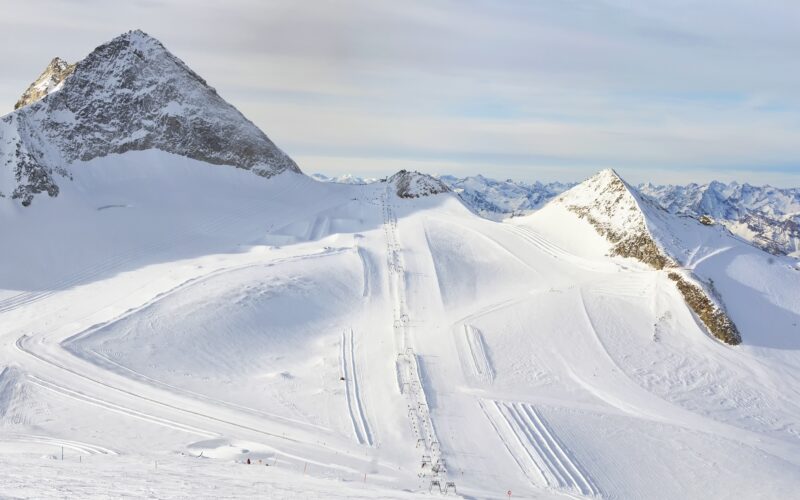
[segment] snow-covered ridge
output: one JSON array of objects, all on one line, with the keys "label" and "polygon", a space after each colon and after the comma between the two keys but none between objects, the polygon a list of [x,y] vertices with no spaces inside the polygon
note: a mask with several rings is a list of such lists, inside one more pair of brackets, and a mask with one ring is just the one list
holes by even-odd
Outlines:
[{"label": "snow-covered ridge", "polygon": [[74,71],[76,66],[75,64],[70,64],[56,56],[50,63],[40,76],[29,86],[14,106],[15,110],[38,101],[53,92],[60,90],[63,83]]},{"label": "snow-covered ridge", "polygon": [[71,76],[62,82],[60,89],[4,117],[0,126],[0,160],[4,168],[11,169],[11,175],[0,175],[0,191],[28,205],[36,194],[46,192],[52,197],[58,194],[59,177],[69,177],[68,165],[77,160],[87,161],[97,157],[134,150],[157,149],[213,164],[240,167],[266,177],[288,170],[299,172],[297,165],[268,139],[262,131],[218,95],[216,91],[155,39],[138,30],[126,33],[99,47],[77,64]]},{"label": "snow-covered ridge", "polygon": [[690,232],[717,231],[691,218],[679,221],[677,216],[670,214],[640,194],[610,169],[605,169],[557,198],[554,202],[562,205],[589,223],[612,244],[610,255],[634,258],[656,269],[667,269],[669,278],[674,282],[687,303],[713,336],[726,343],[734,345],[741,343],[741,336],[736,326],[726,313],[724,305],[710,282],[705,282],[686,267],[687,263],[684,231],[688,223]]}]

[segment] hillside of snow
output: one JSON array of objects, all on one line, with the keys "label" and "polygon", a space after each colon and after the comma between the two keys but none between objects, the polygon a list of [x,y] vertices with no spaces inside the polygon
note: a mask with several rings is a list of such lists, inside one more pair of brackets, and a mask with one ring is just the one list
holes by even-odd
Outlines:
[{"label": "hillside of snow", "polygon": [[[0,497],[414,498],[446,495],[485,499],[522,498],[792,498],[800,485],[800,270],[793,259],[767,254],[722,227],[666,211],[608,169],[560,193],[533,213],[498,221],[484,218],[441,178],[407,171],[370,183],[319,182],[286,163],[258,176],[244,163],[226,164],[227,143],[204,142],[208,156],[189,146],[207,135],[188,129],[146,128],[146,141],[97,155],[69,156],[91,146],[76,135],[17,135],[19,123],[51,124],[92,68],[83,60],[60,90],[5,117],[2,144],[18,140],[34,159],[49,158],[58,190],[50,196],[0,198],[0,364]],[[119,53],[107,61],[119,76],[144,63],[143,75],[167,63],[181,83],[192,74],[152,39],[133,31],[92,54]],[[176,102],[207,96],[209,107],[196,107],[200,122],[220,113],[266,149],[267,142],[197,80],[186,88],[167,77],[139,96],[146,102],[163,103],[159,88],[179,91]],[[81,109],[129,104],[127,86],[109,81]],[[706,320],[716,310],[736,326],[739,343],[718,338]],[[2,190],[21,185],[14,173],[20,164],[16,155],[2,173]],[[136,114],[114,122],[114,131],[147,124]]]},{"label": "hillside of snow", "polygon": [[[1,261],[25,264],[0,267],[3,365],[0,386],[0,438],[3,460],[28,464],[23,477],[36,478],[36,460],[42,460],[42,475],[63,445],[71,464],[57,465],[66,478],[91,469],[101,484],[115,463],[142,471],[163,460],[165,474],[225,474],[233,497],[255,478],[241,461],[271,463],[267,484],[288,484],[317,496],[350,495],[348,481],[378,496],[443,489],[452,481],[459,493],[476,498],[500,498],[509,488],[519,498],[571,496],[663,498],[721,496],[790,496],[797,486],[800,448],[797,443],[798,337],[800,271],[723,233],[690,251],[686,265],[709,270],[742,334],[743,344],[733,349],[708,336],[666,273],[626,257],[609,257],[611,244],[590,224],[557,202],[505,224],[474,216],[452,193],[401,199],[390,184],[350,185],[319,183],[293,171],[265,179],[157,151],[127,153],[83,163],[59,196],[22,208],[11,199],[0,200],[6,236],[17,244],[0,249]],[[313,490],[299,478],[314,477]]]}]

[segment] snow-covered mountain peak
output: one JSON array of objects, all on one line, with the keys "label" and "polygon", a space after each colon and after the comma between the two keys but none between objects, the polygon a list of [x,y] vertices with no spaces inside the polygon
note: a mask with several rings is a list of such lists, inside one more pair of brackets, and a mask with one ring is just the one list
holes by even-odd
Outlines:
[{"label": "snow-covered mountain peak", "polygon": [[63,82],[67,78],[72,74],[76,66],[75,64],[70,64],[57,56],[48,65],[42,73],[25,91],[15,105],[15,110],[38,101],[50,94],[60,89]]},{"label": "snow-covered mountain peak", "polygon": [[228,165],[250,170],[259,175],[269,177],[287,170],[299,172],[297,165],[268,139],[263,132],[226,101],[182,61],[173,55],[158,40],[137,29],[124,34],[98,47],[75,67],[74,71],[46,96],[4,117],[0,126],[0,165],[11,170],[0,176],[0,193],[7,193],[27,206],[36,194],[46,191],[51,197],[59,194],[58,177],[70,177],[70,164],[134,150],[156,149],[217,165]]},{"label": "snow-covered mountain peak", "polygon": [[[612,242],[618,244],[614,251],[621,255],[627,254],[623,248],[631,235],[648,233],[644,214],[641,208],[642,201],[633,188],[629,185],[612,169],[605,169],[559,196],[557,201],[587,220]],[[668,263],[659,259],[653,262],[637,257],[660,268]]]},{"label": "snow-covered mountain peak", "polygon": [[401,170],[387,179],[387,182],[392,186],[398,197],[403,198],[415,198],[439,194],[451,191],[442,181],[432,176],[415,171],[411,171]]},{"label": "snow-covered mountain peak", "polygon": [[676,285],[690,307],[712,335],[729,344],[741,343],[741,337],[735,324],[730,320],[723,304],[717,297],[712,283],[704,281],[685,267],[690,253],[690,240],[705,240],[719,235],[720,228],[706,227],[700,222],[693,219],[671,215],[648,199],[643,197],[610,168],[602,171],[558,197],[555,201],[592,225],[597,232],[611,243],[610,255],[633,258],[656,269],[667,269],[669,277]]}]

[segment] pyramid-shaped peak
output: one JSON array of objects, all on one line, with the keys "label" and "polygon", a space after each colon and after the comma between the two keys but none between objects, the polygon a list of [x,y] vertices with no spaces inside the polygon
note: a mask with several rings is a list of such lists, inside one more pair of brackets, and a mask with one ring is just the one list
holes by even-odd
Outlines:
[{"label": "pyramid-shaped peak", "polygon": [[639,198],[635,190],[617,174],[615,170],[607,167],[561,195],[559,199],[571,205],[601,205],[611,209],[638,210]]},{"label": "pyramid-shaped peak", "polygon": [[600,171],[582,183],[596,187],[623,187],[628,190],[630,190],[629,186],[615,170],[611,168],[607,168]]},{"label": "pyramid-shaped peak", "polygon": [[131,39],[152,40],[157,40],[142,30],[140,29],[135,29],[127,32],[119,36],[124,37]]},{"label": "pyramid-shaped peak", "polygon": [[667,256],[652,237],[647,222],[647,215],[653,212],[647,202],[612,169],[604,169],[560,196],[554,201],[587,221],[603,236],[607,238],[613,245],[611,254],[632,257],[660,269],[672,265],[672,259]]},{"label": "pyramid-shaped peak", "polygon": [[164,45],[157,39],[141,30],[137,29],[122,34],[97,48],[101,48],[108,45],[119,45],[131,50],[148,51],[156,50],[157,51],[166,51]]},{"label": "pyramid-shaped peak", "polygon": [[612,168],[606,168],[599,171],[595,176],[595,177],[607,179],[621,179],[618,173]]},{"label": "pyramid-shaped peak", "polygon": [[140,30],[134,30],[122,34],[111,40],[99,46],[80,63],[80,69],[85,70],[98,67],[111,65],[117,71],[132,67],[140,69],[147,65],[154,67],[161,71],[168,69],[164,67],[163,61],[168,61],[183,70],[193,73],[183,62],[169,52],[163,44],[157,39]]},{"label": "pyramid-shaped peak", "polygon": [[[72,163],[129,151],[155,149],[216,165],[228,165],[246,169],[268,178],[287,170],[299,172],[297,165],[268,139],[264,133],[224,99],[182,61],[171,53],[156,39],[140,30],[133,30],[97,47],[83,60],[53,76],[49,68],[23,97],[22,109],[15,111],[16,126],[27,131],[18,141],[19,151],[27,150],[25,169],[20,169],[12,197],[28,205],[36,194],[45,191],[54,197],[58,192],[55,174],[66,175],[66,167]],[[55,69],[64,66],[55,60],[51,64]]]}]

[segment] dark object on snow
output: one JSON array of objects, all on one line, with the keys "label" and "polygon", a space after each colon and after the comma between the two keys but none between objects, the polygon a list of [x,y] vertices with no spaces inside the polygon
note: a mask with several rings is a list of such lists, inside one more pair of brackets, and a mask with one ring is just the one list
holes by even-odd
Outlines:
[{"label": "dark object on snow", "polygon": [[341,376],[340,379],[340,381],[344,381],[346,380],[344,376]]},{"label": "dark object on snow", "polygon": [[251,462],[250,458],[247,458],[246,462],[248,465],[252,463]]}]

